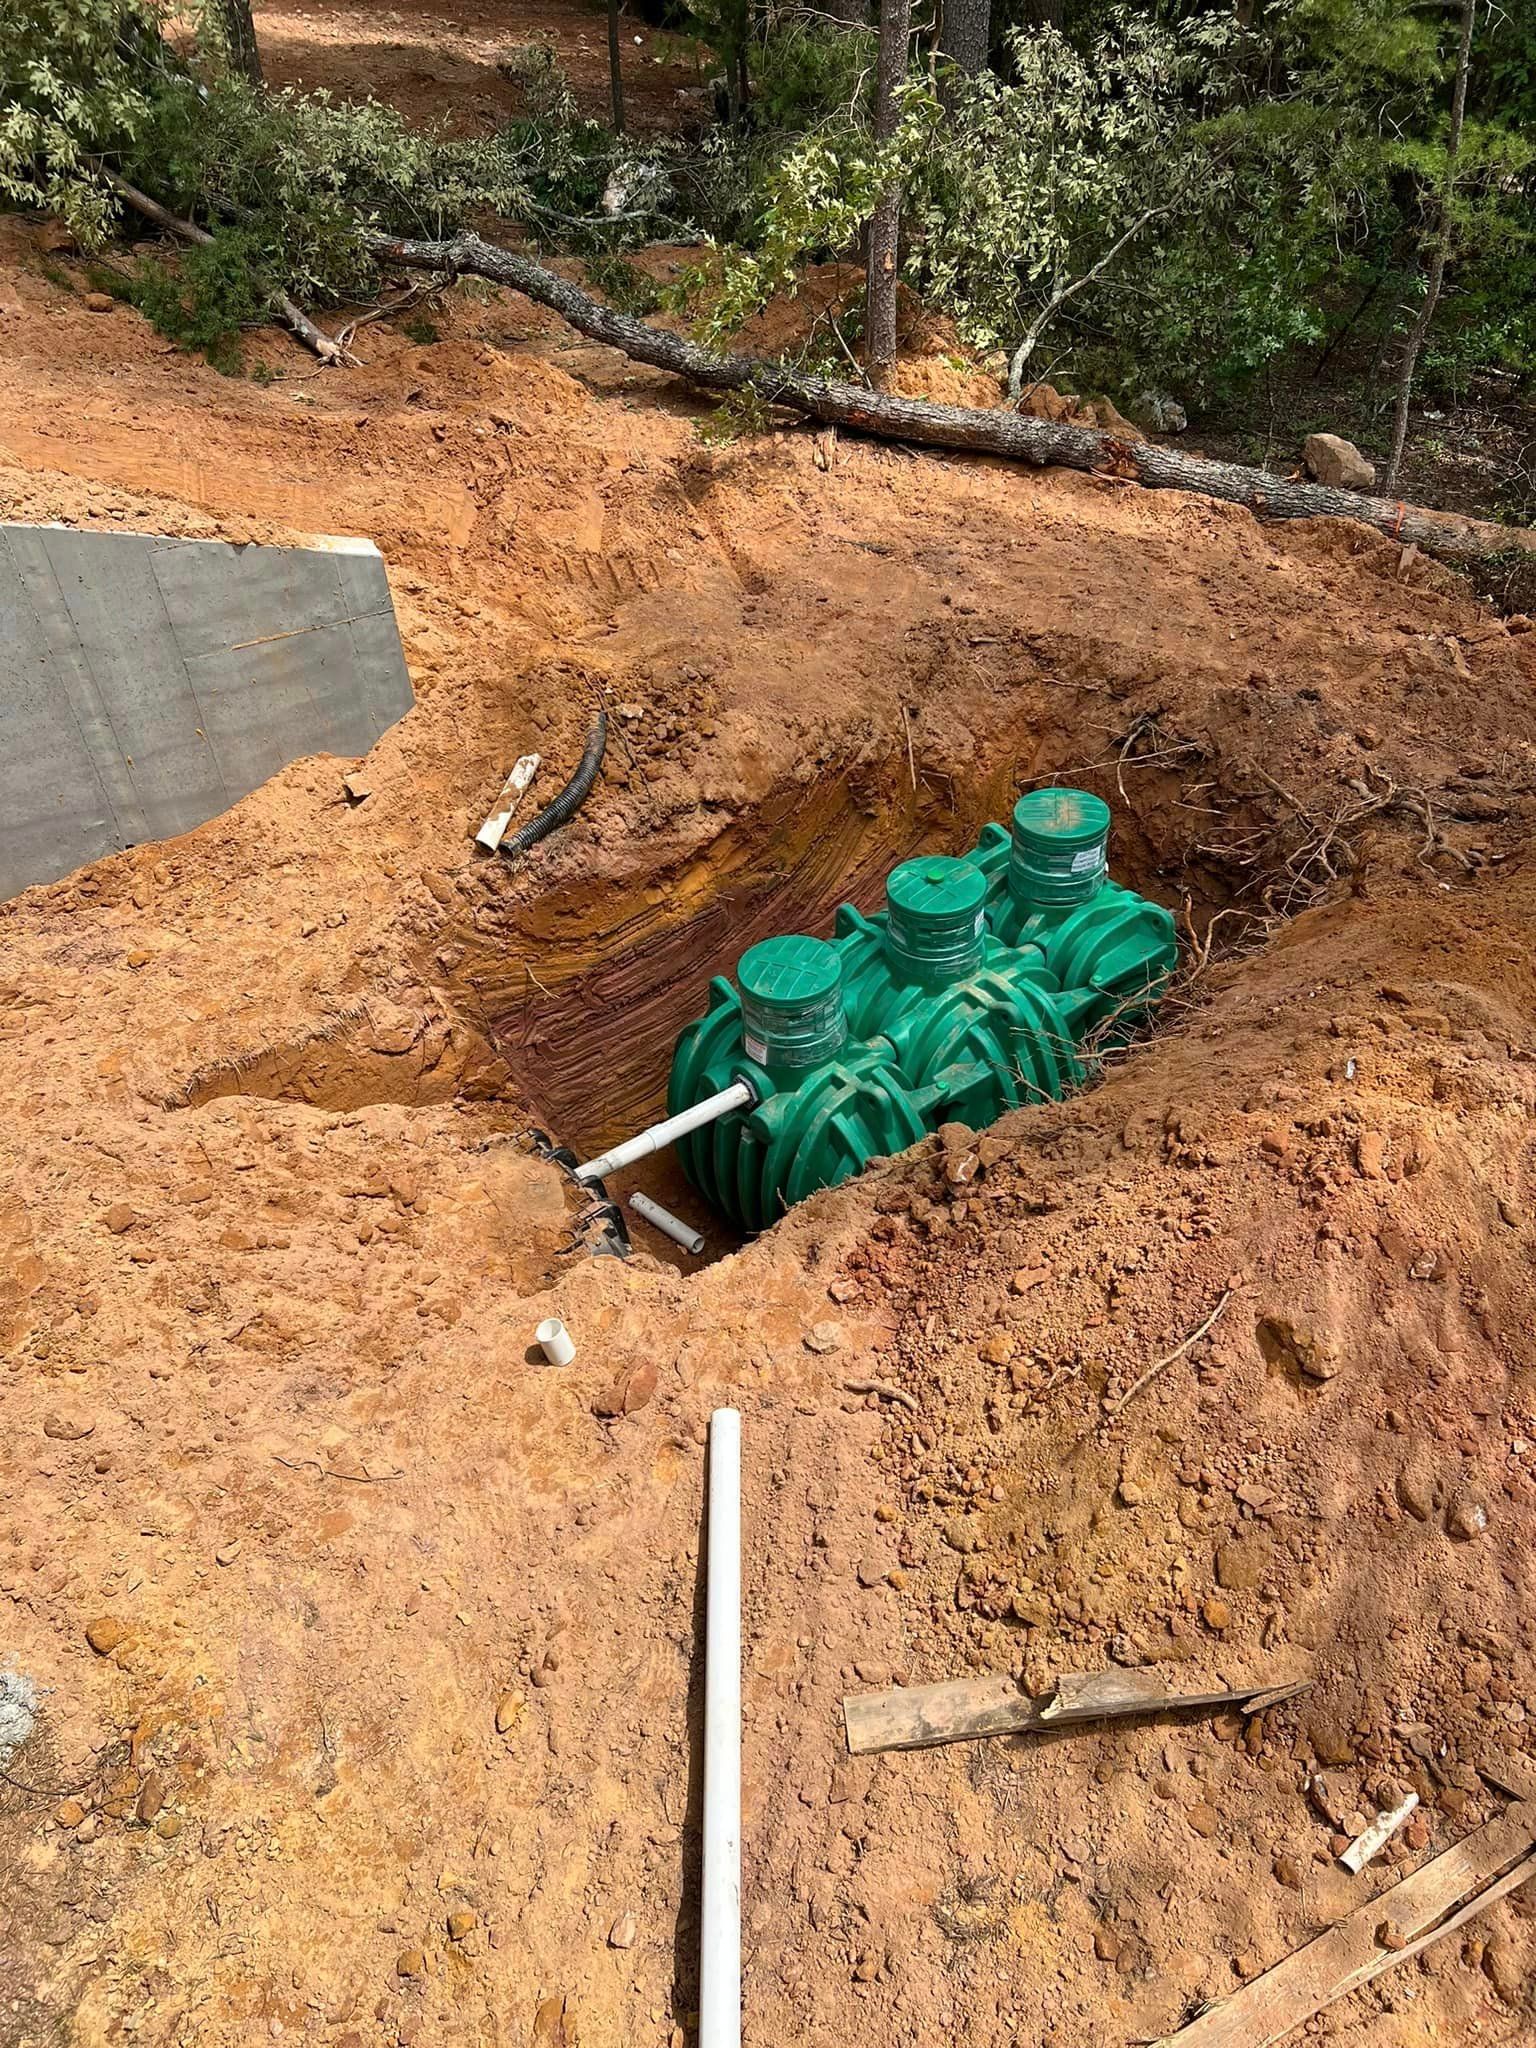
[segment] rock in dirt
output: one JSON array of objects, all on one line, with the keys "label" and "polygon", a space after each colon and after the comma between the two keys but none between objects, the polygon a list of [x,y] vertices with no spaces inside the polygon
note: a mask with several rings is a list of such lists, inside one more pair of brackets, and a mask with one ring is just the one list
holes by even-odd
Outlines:
[{"label": "rock in dirt", "polygon": [[1225,1591],[1256,1591],[1261,1585],[1271,1562],[1268,1544],[1257,1540],[1234,1539],[1222,1545],[1217,1552],[1215,1564],[1217,1583]]},{"label": "rock in dirt", "polygon": [[593,1399],[593,1413],[605,1418],[618,1418],[635,1412],[649,1403],[656,1393],[657,1371],[653,1362],[646,1362],[622,1376],[610,1387]]},{"label": "rock in dirt", "polygon": [[1421,1523],[1429,1520],[1435,1504],[1435,1488],[1433,1478],[1423,1467],[1410,1463],[1401,1469],[1397,1478],[1395,1490],[1398,1503],[1408,1514]]},{"label": "rock in dirt", "polygon": [[526,1704],[525,1695],[517,1691],[509,1691],[500,1695],[495,1712],[495,1729],[500,1734],[505,1734],[513,1728],[521,1717]]},{"label": "rock in dirt", "polygon": [[450,1938],[456,1941],[462,1941],[479,1925],[478,1916],[473,1910],[466,1908],[458,1908],[447,1914],[446,1925]]},{"label": "rock in dirt", "polygon": [[129,1203],[119,1202],[112,1205],[104,1212],[102,1220],[107,1230],[112,1233],[120,1235],[131,1227],[138,1219],[137,1213]]},{"label": "rock in dirt", "polygon": [[105,292],[93,291],[84,295],[82,303],[86,311],[99,314],[111,313],[115,307],[115,300]]},{"label": "rock in dirt", "polygon": [[1340,436],[1324,433],[1307,436],[1303,451],[1303,466],[1318,483],[1331,487],[1365,491],[1373,489],[1376,479],[1375,468],[1352,442]]},{"label": "rock in dirt", "polygon": [[95,1425],[89,1418],[53,1411],[45,1416],[42,1427],[44,1435],[53,1440],[64,1442],[76,1442],[89,1437],[93,1432]]},{"label": "rock in dirt", "polygon": [[832,1353],[842,1348],[845,1338],[842,1326],[834,1321],[823,1321],[815,1324],[804,1336],[802,1340],[806,1349],[818,1354]]},{"label": "rock in dirt", "polygon": [[626,1911],[617,1917],[610,1927],[607,1938],[608,1945],[615,1949],[626,1950],[633,1947],[637,1941],[638,1927],[636,1917],[633,1912]]},{"label": "rock in dirt", "polygon": [[1489,1525],[1489,1514],[1485,1503],[1474,1495],[1463,1492],[1454,1497],[1448,1509],[1446,1527],[1450,1536],[1461,1541],[1470,1541],[1484,1533]]},{"label": "rock in dirt", "polygon": [[87,1623],[85,1630],[86,1640],[93,1651],[103,1657],[111,1655],[128,1637],[130,1632],[125,1624],[110,1616],[101,1616]]},{"label": "rock in dirt", "polygon": [[397,1975],[403,1978],[412,1979],[422,1976],[425,1971],[425,1956],[420,1948],[411,1948],[403,1951],[398,1955],[395,1967]]}]

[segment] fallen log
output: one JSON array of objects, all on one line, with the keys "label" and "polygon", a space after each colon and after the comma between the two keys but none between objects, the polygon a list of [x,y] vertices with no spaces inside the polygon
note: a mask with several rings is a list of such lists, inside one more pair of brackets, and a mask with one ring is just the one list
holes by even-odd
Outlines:
[{"label": "fallen log", "polygon": [[1455,563],[1536,546],[1529,529],[1511,529],[1199,457],[1072,424],[1037,419],[1011,410],[951,407],[820,378],[759,358],[719,354],[608,307],[531,259],[467,233],[437,242],[371,234],[364,239],[375,258],[448,276],[471,274],[502,284],[553,310],[583,335],[713,392],[752,391],[765,403],[872,436],[1112,476],[1147,487],[1177,489],[1244,506],[1275,520],[1333,517],[1361,522],[1396,540]]}]

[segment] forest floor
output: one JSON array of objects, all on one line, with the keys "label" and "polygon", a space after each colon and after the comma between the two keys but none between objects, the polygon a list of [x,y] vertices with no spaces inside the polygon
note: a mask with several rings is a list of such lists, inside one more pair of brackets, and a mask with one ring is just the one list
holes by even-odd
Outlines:
[{"label": "forest floor", "polygon": [[[712,447],[693,399],[505,293],[452,294],[428,343],[380,323],[358,338],[365,367],[319,374],[275,334],[255,344],[284,380],[228,379],[164,346],[130,310],[88,311],[80,266],[0,222],[0,514],[251,540],[340,531],[373,537],[386,559],[418,705],[367,758],[365,801],[343,792],[352,761],[304,760],[193,834],[129,851],[0,908],[0,1330],[7,1446],[0,1464],[0,1651],[38,1690],[37,1728],[0,1780],[0,2043],[598,2048],[691,2041],[697,1913],[699,1520],[707,1415],[738,1404],[746,1438],[745,2010],[747,2040],[1116,2048],[1162,2035],[1499,1810],[1478,1763],[1536,1748],[1536,742],[1536,636],[1412,553],[1338,522],[1275,526],[1201,499],[789,431]],[[887,1161],[738,1250],[718,1236],[698,1269],[656,1238],[629,1264],[566,1253],[571,1191],[518,1137],[533,1122],[588,1150],[656,1112],[674,1035],[753,938],[826,925],[911,850],[963,848],[1027,783],[1090,786],[1114,807],[1113,872],[1177,909],[1198,941],[1161,1029],[1088,1093]],[[986,1670],[1046,1680],[1110,1665],[1312,1688],[1251,1723],[1207,1716],[849,1761],[843,1695]],[[1334,2008],[1311,2033],[1369,2048],[1529,2041],[1536,2020],[1536,1920],[1519,1895]],[[615,711],[607,769],[579,818],[517,867],[479,856],[470,837],[513,757],[534,746],[562,779],[605,692]],[[1424,1805],[1381,1863],[1349,1876],[1337,1834],[1411,1787]],[[1227,1299],[1225,1313],[1120,1416],[1106,1407]],[[537,1364],[532,1327],[556,1312],[579,1347],[568,1369]]]}]

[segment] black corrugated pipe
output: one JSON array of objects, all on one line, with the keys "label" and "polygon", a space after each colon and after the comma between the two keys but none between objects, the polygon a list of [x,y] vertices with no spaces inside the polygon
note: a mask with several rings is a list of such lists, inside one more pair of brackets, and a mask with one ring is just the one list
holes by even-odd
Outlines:
[{"label": "black corrugated pipe", "polygon": [[574,816],[586,798],[602,764],[606,747],[607,709],[600,707],[580,763],[571,778],[547,806],[500,844],[500,854],[511,857],[527,850]]}]

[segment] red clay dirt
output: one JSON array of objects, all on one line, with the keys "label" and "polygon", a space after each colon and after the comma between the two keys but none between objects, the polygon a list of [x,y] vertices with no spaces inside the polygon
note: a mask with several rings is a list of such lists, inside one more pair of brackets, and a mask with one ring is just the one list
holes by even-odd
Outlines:
[{"label": "red clay dirt", "polygon": [[[1536,1416],[1533,639],[1481,609],[1451,576],[1343,524],[1265,528],[1240,510],[1099,481],[789,433],[706,447],[688,398],[503,294],[449,300],[435,345],[365,329],[366,368],[318,374],[276,335],[259,344],[283,381],[225,380],[40,271],[31,230],[4,229],[0,489],[5,515],[258,538],[322,531],[370,534],[386,557],[419,704],[366,761],[367,799],[346,800],[347,760],[305,760],[196,833],[114,857],[0,911],[0,1333],[6,1372],[0,1575],[7,1653],[45,1692],[37,1730],[0,1784],[0,2042],[503,2044],[601,2048],[693,2038],[702,1443],[711,1408],[737,1402],[746,1433],[746,2039],[1115,2048],[1163,2034],[1498,1809],[1477,1761],[1532,1745]],[[531,1122],[588,1148],[656,1110],[673,1035],[752,937],[827,921],[913,848],[955,848],[1041,778],[1094,787],[1115,806],[1114,869],[1186,915],[1192,966],[1160,1032],[1077,1100],[942,1135],[692,1274],[654,1237],[630,1265],[563,1252],[572,1195],[518,1140]],[[1114,1663],[1237,1681],[1310,1675],[1312,1691],[1252,1723],[1199,1718],[849,1762],[838,1707],[846,1691],[983,1670],[1046,1678]],[[1311,2031],[1371,2048],[1531,2039],[1536,1930],[1520,1897],[1338,2007]],[[513,757],[533,746],[563,779],[604,693],[615,711],[607,770],[579,819],[516,867],[478,856],[470,838]],[[1339,1836],[1409,1786],[1425,1803],[1384,1862],[1350,1878]],[[1115,1417],[1110,1404],[1227,1299],[1216,1326]],[[552,1311],[574,1332],[575,1364],[542,1369],[531,1332]]]}]

